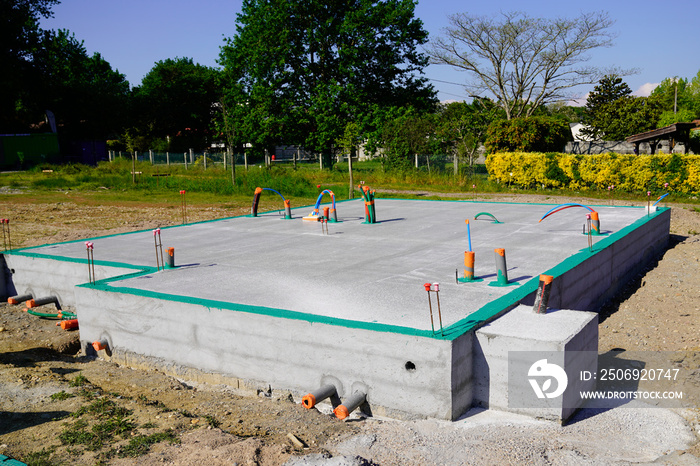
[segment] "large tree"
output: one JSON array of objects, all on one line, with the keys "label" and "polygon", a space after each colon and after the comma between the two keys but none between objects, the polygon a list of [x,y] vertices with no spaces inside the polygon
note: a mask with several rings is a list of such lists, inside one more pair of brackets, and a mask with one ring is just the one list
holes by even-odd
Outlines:
[{"label": "large tree", "polygon": [[53,16],[51,9],[59,0],[0,0],[0,90],[0,132],[11,132],[20,129],[25,129],[22,120],[27,117],[25,108],[30,88],[27,83],[36,81],[33,77],[32,55],[41,41],[42,31],[39,26],[40,19]]},{"label": "large tree", "polygon": [[585,65],[590,51],[611,45],[613,37],[609,30],[613,22],[606,13],[584,13],[577,17],[552,19],[534,18],[520,12],[507,12],[495,17],[483,17],[463,13],[449,16],[450,26],[444,30],[444,35],[433,41],[429,52],[433,63],[449,65],[468,72],[472,79],[467,86],[471,94],[491,94],[505,111],[507,119],[532,115],[539,106],[552,102],[571,99],[575,87],[596,82],[605,74],[597,68]]},{"label": "large tree", "polygon": [[434,90],[420,74],[428,59],[417,48],[428,40],[421,21],[414,17],[415,0],[271,0],[244,0],[242,10],[237,19],[237,34],[222,47],[220,58],[227,84],[224,106],[230,113],[230,126],[236,126],[238,142],[248,142],[261,147],[269,147],[280,142],[302,145],[309,149],[328,153],[336,140],[342,136],[348,123],[370,121],[365,115],[378,106],[399,106],[410,104],[424,109],[434,103]]},{"label": "large tree", "polygon": [[148,138],[152,139],[171,140],[163,149],[177,151],[193,148],[202,149],[213,133],[217,104],[221,98],[220,85],[217,69],[197,64],[190,58],[167,59],[157,62],[143,79],[140,86],[134,89],[135,106],[141,129],[148,128]]},{"label": "large tree", "polygon": [[478,149],[485,141],[488,128],[491,123],[504,117],[503,110],[497,106],[489,99],[474,99],[473,103],[461,102],[453,102],[443,106],[439,113],[438,136],[442,139],[444,144],[453,155],[454,174],[457,175],[459,158],[466,158],[471,167],[474,163]]},{"label": "large tree", "polygon": [[39,81],[31,84],[34,115],[42,115],[46,109],[54,113],[61,133],[76,137],[104,139],[118,135],[125,122],[126,114],[125,109],[129,95],[129,84],[124,75],[112,69],[110,64],[98,53],[89,56],[82,41],[78,41],[73,34],[66,30],[43,31],[40,44],[33,54],[33,66]]}]

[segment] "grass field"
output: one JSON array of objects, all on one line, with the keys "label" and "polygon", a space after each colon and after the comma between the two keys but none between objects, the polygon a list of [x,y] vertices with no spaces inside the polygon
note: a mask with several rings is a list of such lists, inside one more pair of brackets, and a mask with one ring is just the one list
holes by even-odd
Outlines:
[{"label": "grass field", "polygon": [[[75,164],[56,166],[42,165],[26,171],[0,173],[0,188],[18,194],[26,193],[38,201],[51,202],[57,192],[79,193],[95,203],[151,203],[156,204],[179,203],[181,190],[187,191],[187,203],[221,205],[249,202],[256,187],[270,188],[279,191],[285,198],[292,199],[295,206],[313,204],[321,189],[331,189],[338,201],[350,197],[349,173],[347,163],[339,163],[329,170],[320,170],[316,164],[298,164],[297,169],[288,163],[278,163],[269,168],[262,165],[237,166],[234,185],[230,168],[219,165],[205,169],[199,163],[188,167],[172,165],[152,165],[148,162],[137,162],[133,170],[131,160],[119,158],[111,162],[100,162],[97,167]],[[376,160],[353,163],[353,197],[360,197],[356,186],[363,182],[371,188],[380,191],[382,197],[413,197],[410,191],[420,191],[419,195],[424,199],[427,191],[439,198],[441,193],[473,195],[513,193],[532,193],[569,196],[584,195],[589,198],[609,199],[610,192],[589,190],[584,193],[567,190],[523,190],[489,180],[484,165],[476,165],[469,175],[454,176],[450,165],[434,166],[429,173],[426,167],[398,172],[384,172],[381,162]],[[615,191],[615,199],[646,200],[645,193],[628,193]],[[673,192],[667,200],[698,203],[697,199],[681,198]]]}]

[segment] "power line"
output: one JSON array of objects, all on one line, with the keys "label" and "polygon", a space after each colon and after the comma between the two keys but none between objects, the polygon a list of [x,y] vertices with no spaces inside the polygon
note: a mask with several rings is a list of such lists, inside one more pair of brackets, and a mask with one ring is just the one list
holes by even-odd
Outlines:
[{"label": "power line", "polygon": [[428,79],[432,81],[437,82],[448,84],[461,86],[463,87],[467,86],[463,83],[457,83],[446,81],[436,79],[428,78]]}]

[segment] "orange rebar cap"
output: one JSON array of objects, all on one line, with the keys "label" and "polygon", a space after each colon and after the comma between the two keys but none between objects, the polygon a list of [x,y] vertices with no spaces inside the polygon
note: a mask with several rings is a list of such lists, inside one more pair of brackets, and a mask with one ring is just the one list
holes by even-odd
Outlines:
[{"label": "orange rebar cap", "polygon": [[347,408],[343,405],[340,405],[336,408],[335,408],[333,412],[338,419],[342,420],[348,417],[350,413],[349,412]]},{"label": "orange rebar cap", "polygon": [[590,214],[592,220],[599,220],[599,215],[597,211],[592,211]]},{"label": "orange rebar cap", "polygon": [[9,303],[7,304],[19,304],[22,302],[17,300],[12,297],[10,297],[7,302]]},{"label": "orange rebar cap", "polygon": [[310,393],[302,397],[302,404],[305,408],[310,409],[314,407],[316,403],[316,399],[314,395]]},{"label": "orange rebar cap", "polygon": [[546,284],[551,284],[553,281],[553,276],[545,275],[546,274],[541,274],[539,277],[540,281],[544,282]]},{"label": "orange rebar cap", "polygon": [[495,252],[501,256],[505,256],[505,249],[503,248],[499,248],[494,250],[496,251]]},{"label": "orange rebar cap", "polygon": [[28,308],[32,308],[36,307],[36,303],[34,299],[30,299],[32,300],[27,301],[27,306]]}]

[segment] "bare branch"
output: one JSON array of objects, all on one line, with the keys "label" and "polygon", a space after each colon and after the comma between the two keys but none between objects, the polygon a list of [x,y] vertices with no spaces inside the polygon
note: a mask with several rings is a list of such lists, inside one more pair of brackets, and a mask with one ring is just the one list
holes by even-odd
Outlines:
[{"label": "bare branch", "polygon": [[432,63],[448,65],[466,71],[471,78],[466,87],[472,94],[487,93],[492,94],[505,111],[508,119],[521,116],[529,116],[539,106],[573,97],[573,88],[585,84],[597,83],[606,71],[584,64],[590,59],[589,52],[601,47],[612,46],[614,34],[609,30],[614,23],[605,12],[584,13],[575,18],[559,18],[553,19],[533,18],[522,12],[507,12],[493,18],[470,15],[463,13],[450,16],[450,27],[444,29],[444,34],[431,42],[428,51]]}]

